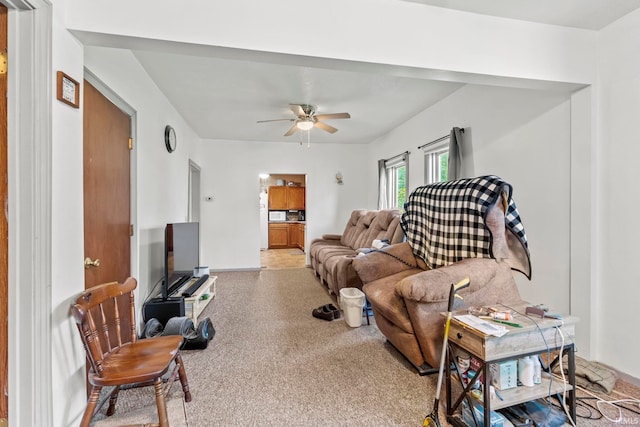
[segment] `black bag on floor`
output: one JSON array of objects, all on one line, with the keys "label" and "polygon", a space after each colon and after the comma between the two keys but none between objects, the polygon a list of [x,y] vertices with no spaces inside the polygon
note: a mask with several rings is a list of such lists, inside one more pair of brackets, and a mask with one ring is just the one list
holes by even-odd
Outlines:
[{"label": "black bag on floor", "polygon": [[192,349],[203,349],[207,348],[208,344],[213,338],[215,334],[215,330],[212,324],[210,319],[206,317],[199,323],[196,332],[197,334],[195,338],[187,339],[183,347],[185,349],[191,350]]},{"label": "black bag on floor", "polygon": [[189,317],[183,316],[181,317],[174,317],[169,319],[166,324],[162,333],[163,336],[170,335],[180,335],[184,338],[183,340],[182,349],[186,348],[186,346],[189,340],[197,338],[198,334],[195,329],[193,321]]},{"label": "black bag on floor", "polygon": [[163,327],[159,320],[155,318],[151,318],[146,322],[143,330],[139,338],[143,339],[146,338],[150,338],[161,335],[163,331]]}]

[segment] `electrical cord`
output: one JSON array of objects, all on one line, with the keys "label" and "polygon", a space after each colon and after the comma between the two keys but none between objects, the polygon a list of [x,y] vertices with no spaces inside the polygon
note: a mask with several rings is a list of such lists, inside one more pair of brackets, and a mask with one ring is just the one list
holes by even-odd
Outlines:
[{"label": "electrical cord", "polygon": [[[549,383],[547,396],[547,400],[550,406],[551,391],[553,384],[554,375],[552,373],[551,351],[543,332],[538,323],[530,316],[504,304],[500,304],[515,313],[526,318],[535,325],[545,345],[547,354],[547,365],[544,370],[548,370],[549,378]],[[555,326],[556,331],[560,334],[561,340],[561,345],[559,351],[559,358],[560,370],[562,374],[563,388],[562,408],[573,427],[577,427],[569,413],[565,403],[566,401],[567,384],[562,367],[564,348],[565,344],[564,335],[559,326]]]},{"label": "electrical cord", "polygon": [[[595,399],[591,397],[576,397],[576,417],[589,420],[598,420],[603,418],[602,413],[595,407],[582,400],[589,399]],[[553,400],[549,400],[549,403],[558,409],[562,411],[562,407],[559,401],[556,405]],[[586,414],[582,413],[578,413],[581,409],[586,411]]]},{"label": "electrical cord", "polygon": [[[619,399],[607,401],[580,386],[573,384],[575,394],[578,388],[591,397],[576,397],[577,406],[585,408],[589,413],[588,417],[584,416],[578,415],[576,410],[576,417],[594,420],[605,418],[610,422],[615,423],[619,423],[625,420],[621,410],[623,410],[640,416],[640,400],[614,390],[613,392],[624,397],[623,399]],[[542,338],[546,348],[548,365],[545,368],[549,375],[550,380],[547,401],[550,406],[559,407],[564,411],[572,426],[576,427],[575,423],[569,414],[566,403],[567,383],[564,371],[563,360],[564,356],[565,338],[564,334],[559,326],[555,326],[556,332],[560,337],[561,343],[558,360],[560,375],[564,385],[561,399],[558,406],[551,402],[551,393],[553,380],[555,376],[552,372],[551,351],[540,326],[532,317],[513,308],[504,304],[499,304],[515,313],[526,318],[535,325]],[[603,410],[605,408],[614,408],[617,412],[617,417],[613,418],[607,415]],[[595,407],[584,401],[588,399],[595,399],[597,403]],[[638,405],[638,410],[622,405],[625,404]],[[596,411],[596,417],[594,414],[591,410]]]},{"label": "electrical cord", "polygon": [[[599,419],[603,417],[613,423],[621,423],[624,419],[622,412],[623,409],[636,414],[640,415],[640,411],[636,411],[621,405],[623,403],[631,403],[637,405],[640,409],[640,400],[634,398],[630,398],[607,401],[590,392],[582,387],[578,387],[583,391],[596,400],[596,408],[590,405],[586,405],[598,411],[600,415]],[[562,408],[574,427],[576,426],[569,414],[568,409],[565,403],[566,401],[567,384],[564,372],[563,359],[563,351],[565,344],[565,339],[564,334],[559,326],[554,327],[561,338],[561,343],[559,363],[559,370],[564,385],[561,403]],[[617,411],[617,417],[613,418],[608,416],[603,409],[606,406],[613,408]],[[574,384],[574,393],[578,386]]]},{"label": "electrical cord", "polygon": [[415,266],[405,260],[393,254],[388,252],[381,249],[373,248],[372,247],[369,253],[373,252],[380,253],[381,253],[391,257],[405,265],[411,268],[417,268],[417,262]]},{"label": "electrical cord", "polygon": [[[561,405],[564,411],[572,425],[572,426],[576,427],[576,425],[569,413],[566,403],[567,383],[564,372],[563,364],[564,354],[565,338],[560,326],[555,327],[557,333],[561,336],[561,344],[559,358],[559,366],[562,379],[563,383],[563,389]],[[575,395],[575,386],[574,388],[574,397]]]},{"label": "electrical cord", "polygon": [[164,279],[162,278],[156,282],[151,290],[145,299],[143,303],[143,305],[145,304],[151,299],[152,295],[155,295],[155,291],[158,286]]},{"label": "electrical cord", "polygon": [[[640,400],[631,397],[618,392],[615,393],[626,397],[623,399],[619,399],[607,401],[589,391],[582,387],[579,388],[591,397],[591,398],[596,400],[596,408],[604,418],[613,423],[619,423],[625,420],[621,410],[625,410],[640,416],[640,412],[625,406],[621,406],[622,403],[629,404],[629,403],[637,405],[640,410]],[[617,418],[610,418],[603,410],[604,406],[610,409],[614,409],[617,413]]]}]

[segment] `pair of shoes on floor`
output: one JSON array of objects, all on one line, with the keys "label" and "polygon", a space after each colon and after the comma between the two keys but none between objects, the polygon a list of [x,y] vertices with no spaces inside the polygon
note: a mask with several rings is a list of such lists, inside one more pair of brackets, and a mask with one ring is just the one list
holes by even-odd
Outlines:
[{"label": "pair of shoes on floor", "polygon": [[312,315],[317,318],[329,321],[340,318],[340,313],[339,309],[332,304],[327,304],[320,307],[316,308],[312,310]]}]

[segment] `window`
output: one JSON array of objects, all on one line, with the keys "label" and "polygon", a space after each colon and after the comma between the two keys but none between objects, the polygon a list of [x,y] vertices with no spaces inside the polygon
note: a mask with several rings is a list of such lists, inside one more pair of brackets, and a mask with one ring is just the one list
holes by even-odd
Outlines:
[{"label": "window", "polygon": [[379,196],[378,209],[398,209],[402,210],[407,197],[408,181],[408,165],[409,153],[406,152],[389,159],[384,159],[379,161]]},{"label": "window", "polygon": [[389,208],[403,209],[407,194],[406,180],[406,173],[407,169],[406,162],[403,158],[402,160],[386,166],[387,174],[387,185],[389,200]]},{"label": "window", "polygon": [[449,140],[448,138],[437,145],[432,145],[424,149],[425,169],[425,184],[429,184],[447,181],[448,177]]}]

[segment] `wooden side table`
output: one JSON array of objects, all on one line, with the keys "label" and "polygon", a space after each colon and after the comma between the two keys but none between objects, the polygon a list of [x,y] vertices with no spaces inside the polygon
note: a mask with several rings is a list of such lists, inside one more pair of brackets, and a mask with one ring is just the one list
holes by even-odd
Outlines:
[{"label": "wooden side table", "polygon": [[[513,307],[515,311],[513,322],[522,325],[520,328],[505,325],[509,332],[501,337],[486,335],[453,317],[450,327],[447,352],[446,379],[447,420],[455,426],[465,426],[466,424],[454,414],[466,396],[470,399],[476,399],[469,394],[480,375],[480,371],[465,387],[461,380],[464,389],[454,403],[451,388],[452,377],[451,366],[458,367],[454,360],[455,349],[462,349],[480,361],[481,365],[480,370],[486,385],[490,384],[489,364],[512,360],[531,355],[536,355],[550,351],[561,351],[560,357],[566,354],[568,358],[568,382],[567,386],[569,412],[574,423],[576,419],[575,410],[576,401],[574,388],[575,382],[575,371],[574,348],[575,325],[579,319],[572,316],[556,319],[525,315],[525,305]],[[563,392],[565,383],[554,378],[543,378],[541,383],[531,387],[521,386],[499,391],[503,400],[491,402],[489,386],[484,387],[483,401],[484,411],[484,426],[490,426],[490,411],[499,409]],[[550,363],[549,374],[554,364]]]}]

